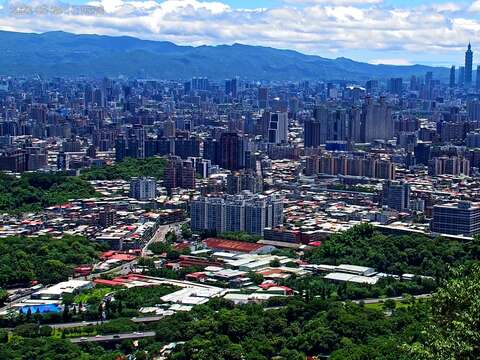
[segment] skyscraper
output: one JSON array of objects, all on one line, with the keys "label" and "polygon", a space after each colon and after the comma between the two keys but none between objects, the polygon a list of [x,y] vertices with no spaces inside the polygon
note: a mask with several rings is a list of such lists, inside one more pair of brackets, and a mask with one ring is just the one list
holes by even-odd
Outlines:
[{"label": "skyscraper", "polygon": [[379,103],[375,103],[371,98],[367,97],[364,107],[364,141],[369,142],[380,139],[383,140],[388,140],[394,137],[394,123],[392,115],[392,109],[387,103],[384,97],[380,97]]},{"label": "skyscraper", "polygon": [[480,65],[477,66],[476,79],[476,89],[479,90],[480,90]]},{"label": "skyscraper", "polygon": [[321,139],[321,123],[317,119],[311,118],[305,120],[304,129],[304,143],[306,148],[312,148],[317,147],[322,144]]},{"label": "skyscraper", "polygon": [[268,127],[268,142],[278,144],[283,142],[284,143],[288,141],[288,113],[270,113],[270,117]]},{"label": "skyscraper", "polygon": [[222,133],[220,140],[220,166],[225,169],[232,170],[237,170],[241,169],[244,165],[243,142],[241,137],[236,133],[232,132]]},{"label": "skyscraper", "polygon": [[459,68],[458,81],[458,85],[459,87],[463,87],[465,83],[465,68],[466,67],[462,66],[460,67]]},{"label": "skyscraper", "polygon": [[268,108],[268,88],[264,87],[260,87],[258,90],[258,107],[262,109],[264,109]]},{"label": "skyscraper", "polygon": [[397,95],[401,95],[402,94],[403,84],[403,79],[401,78],[391,78],[388,83],[388,91],[393,94]]},{"label": "skyscraper", "polygon": [[456,84],[456,67],[454,66],[452,66],[450,70],[450,77],[449,86],[450,88],[454,88]]},{"label": "skyscraper", "polygon": [[187,189],[195,189],[195,170],[191,161],[185,161],[178,157],[174,156],[170,157],[167,165],[165,168],[164,181],[164,185],[170,193],[172,189],[179,187]]},{"label": "skyscraper", "polygon": [[471,49],[471,45],[469,42],[468,47],[468,48],[465,55],[465,87],[469,87],[472,85],[473,71],[473,52]]}]

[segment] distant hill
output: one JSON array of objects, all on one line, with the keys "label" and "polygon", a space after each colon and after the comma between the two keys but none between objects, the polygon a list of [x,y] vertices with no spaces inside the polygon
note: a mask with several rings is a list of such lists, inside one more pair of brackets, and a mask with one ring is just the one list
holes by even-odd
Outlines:
[{"label": "distant hill", "polygon": [[22,76],[41,75],[46,77],[63,76],[84,76],[96,77],[124,75],[130,77],[145,77],[167,79],[186,79],[196,76],[206,76],[212,79],[223,79],[236,76],[246,79],[269,80],[351,80],[363,81],[374,78],[383,79],[393,77],[403,77],[406,81],[412,75],[424,76],[427,71],[433,71],[435,78],[447,79],[448,69],[417,65],[409,66],[373,65],[354,61],[346,58],[328,59],[317,56],[305,55],[295,51],[237,44],[232,45],[206,46],[193,47],[189,46],[179,46],[169,42],[148,41],[130,37],[116,37],[93,35],[78,35],[62,32],[51,32],[36,34],[0,31],[0,75]]}]

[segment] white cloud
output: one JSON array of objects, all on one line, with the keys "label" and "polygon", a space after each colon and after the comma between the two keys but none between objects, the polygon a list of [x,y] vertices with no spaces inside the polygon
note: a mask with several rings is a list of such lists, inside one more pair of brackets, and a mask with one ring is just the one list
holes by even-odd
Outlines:
[{"label": "white cloud", "polygon": [[[163,1],[147,0],[92,0],[87,4],[104,9],[104,13],[86,16],[67,14],[58,15],[12,16],[8,11],[8,3],[0,14],[0,29],[8,30],[41,32],[53,30],[62,30],[77,33],[95,33],[109,35],[127,35],[156,40],[166,40],[188,45],[244,43],[294,49],[308,53],[323,54],[368,51],[370,62],[403,63],[412,56],[430,53],[444,60],[444,55],[453,51],[463,52],[464,44],[480,38],[480,20],[468,11],[477,6],[480,12],[480,0],[473,3],[469,9],[453,3],[397,8],[383,5],[381,0],[288,0],[289,4],[282,4],[270,9],[238,9],[218,1],[192,0],[167,0]],[[35,0],[26,3],[35,5],[46,2]],[[47,0],[47,4],[54,4],[54,0]]]},{"label": "white cloud", "polygon": [[383,0],[284,0],[285,3],[296,4],[321,4],[333,6],[338,5],[365,5],[378,4],[383,3]]},{"label": "white cloud", "polygon": [[388,58],[386,59],[377,59],[370,61],[371,64],[378,65],[382,64],[383,65],[401,65],[403,66],[412,65],[412,64],[409,60],[401,58]]},{"label": "white cloud", "polygon": [[476,0],[478,1],[474,1],[469,8],[470,11],[473,12],[480,12],[480,0]]}]

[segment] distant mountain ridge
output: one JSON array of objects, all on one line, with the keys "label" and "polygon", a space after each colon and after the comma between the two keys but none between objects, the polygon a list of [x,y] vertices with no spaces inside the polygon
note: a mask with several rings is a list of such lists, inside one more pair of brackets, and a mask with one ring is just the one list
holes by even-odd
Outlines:
[{"label": "distant mountain ridge", "polygon": [[0,31],[0,75],[19,76],[40,75],[46,77],[69,77],[84,76],[95,77],[112,76],[143,77],[163,79],[188,79],[195,76],[203,76],[219,80],[236,76],[252,80],[347,80],[364,81],[370,79],[384,79],[392,77],[403,77],[406,82],[411,75],[424,76],[427,71],[433,71],[435,78],[447,79],[449,69],[420,65],[404,66],[367,64],[344,58],[329,59],[318,56],[307,55],[291,50],[283,50],[266,47],[237,44],[212,46],[180,46],[170,42],[143,40],[127,36],[117,37],[94,35],[79,35],[63,32],[50,32],[39,34]]}]

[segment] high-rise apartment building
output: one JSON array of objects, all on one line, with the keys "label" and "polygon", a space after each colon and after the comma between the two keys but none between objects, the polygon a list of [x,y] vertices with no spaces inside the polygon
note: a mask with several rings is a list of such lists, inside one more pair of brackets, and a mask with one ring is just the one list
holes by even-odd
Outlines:
[{"label": "high-rise apartment building", "polygon": [[241,136],[237,133],[232,132],[228,132],[222,134],[220,138],[219,149],[219,163],[222,168],[235,171],[240,169],[244,167],[244,157],[243,140]]},{"label": "high-rise apartment building", "polygon": [[130,182],[130,197],[142,201],[148,200],[152,200],[156,198],[156,180],[153,178],[142,177],[140,178],[133,178]]},{"label": "high-rise apartment building", "polygon": [[283,222],[283,199],[273,196],[254,195],[247,192],[246,193],[234,196],[228,195],[224,197],[202,197],[195,199],[191,202],[191,221],[192,230],[197,232],[208,231],[215,231],[219,234],[226,231],[245,231],[251,234],[262,235],[265,228],[274,228],[280,226]]},{"label": "high-rise apartment building", "polygon": [[363,119],[364,141],[367,142],[371,142],[375,140],[388,140],[393,138],[394,134],[394,121],[392,115],[392,109],[387,103],[384,97],[380,97],[379,103],[375,103],[372,98],[367,97],[364,109]]},{"label": "high-rise apartment building", "polygon": [[173,188],[195,189],[195,169],[191,161],[183,160],[178,157],[173,156],[169,158],[168,163],[164,171],[164,186],[170,193]]}]

